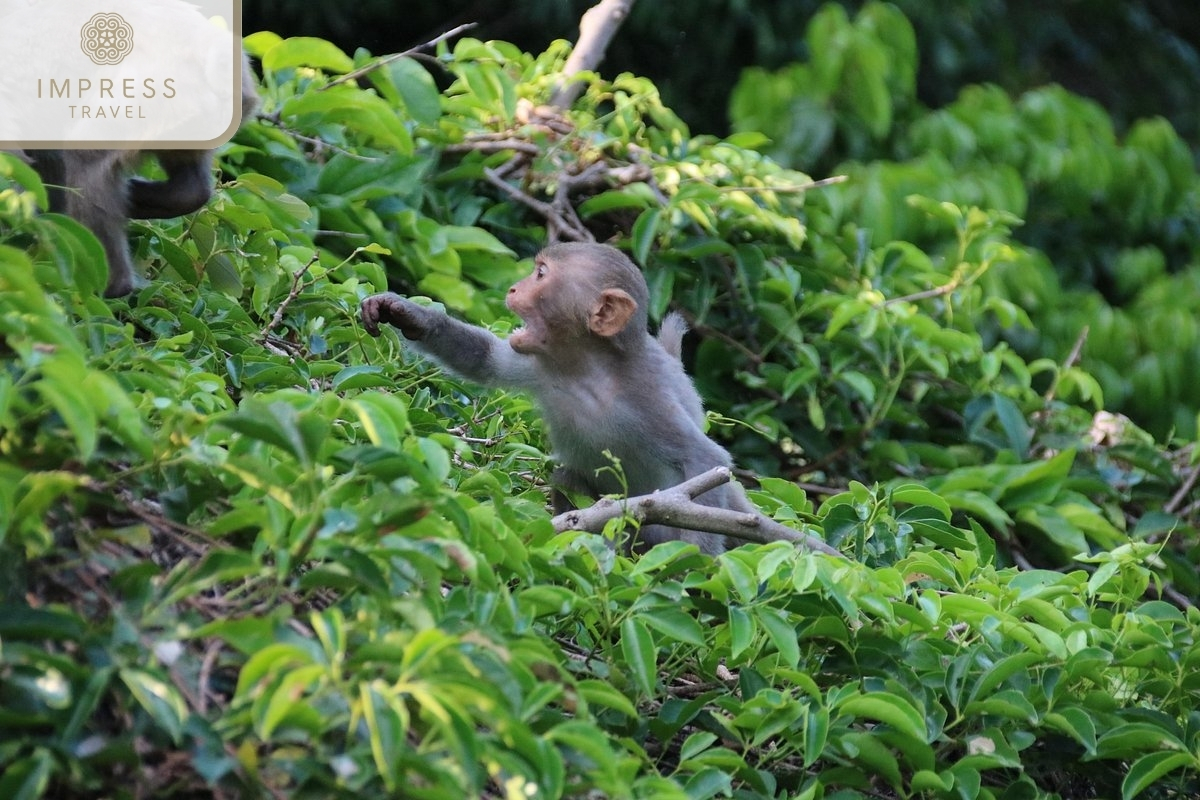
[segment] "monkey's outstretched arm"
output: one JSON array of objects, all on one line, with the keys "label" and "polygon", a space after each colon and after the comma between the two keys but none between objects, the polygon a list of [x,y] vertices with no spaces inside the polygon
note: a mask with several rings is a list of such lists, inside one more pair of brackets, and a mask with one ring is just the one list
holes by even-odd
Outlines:
[{"label": "monkey's outstretched arm", "polygon": [[462,322],[390,292],[369,296],[361,302],[361,315],[364,328],[371,336],[378,336],[380,323],[394,324],[416,349],[463,377],[488,385],[532,388],[538,384],[539,371],[534,357],[517,353],[503,340],[486,330]]}]

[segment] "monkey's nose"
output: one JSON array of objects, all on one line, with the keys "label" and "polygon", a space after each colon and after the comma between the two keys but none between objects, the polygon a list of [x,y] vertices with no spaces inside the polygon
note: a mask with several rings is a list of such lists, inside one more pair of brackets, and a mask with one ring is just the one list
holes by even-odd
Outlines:
[{"label": "monkey's nose", "polygon": [[508,291],[509,296],[510,295],[514,294],[516,290],[516,286],[515,285],[511,287],[510,287]]}]

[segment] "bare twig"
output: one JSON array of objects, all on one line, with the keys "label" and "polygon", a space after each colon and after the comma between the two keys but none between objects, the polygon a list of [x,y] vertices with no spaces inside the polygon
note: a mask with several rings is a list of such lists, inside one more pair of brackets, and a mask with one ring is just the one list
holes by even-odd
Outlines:
[{"label": "bare twig", "polygon": [[706,506],[694,501],[696,497],[731,480],[733,475],[727,467],[716,467],[676,486],[646,495],[620,499],[601,499],[588,509],[574,510],[556,516],[552,521],[556,531],[578,530],[601,533],[609,520],[625,516],[633,518],[642,524],[659,524],[728,536],[746,541],[764,543],[783,540],[788,541],[812,551],[843,558],[840,552],[816,537],[791,529],[759,513],[750,513]]},{"label": "bare twig", "polygon": [[842,183],[848,180],[848,175],[837,175],[792,186],[729,186],[715,187],[718,192],[772,193],[785,194],[801,193]]},{"label": "bare twig", "polygon": [[581,71],[594,71],[604,57],[607,46],[630,11],[634,0],[601,0],[597,4],[584,13],[580,22],[580,36],[564,67],[562,77],[552,94],[549,104],[561,108],[567,108],[577,99],[583,88],[583,83],[572,78]]},{"label": "bare twig", "polygon": [[[1090,330],[1089,326],[1085,325],[1079,334],[1070,352],[1062,365],[1063,370],[1069,369],[1079,362],[1084,347],[1088,338]],[[1054,380],[1044,396],[1045,405],[1049,405],[1055,398],[1058,386],[1058,381]]]},{"label": "bare twig", "polygon": [[443,148],[445,152],[453,153],[470,152],[496,153],[511,150],[534,156],[540,155],[541,149],[531,142],[510,137],[500,138],[473,137],[463,142],[448,145]]},{"label": "bare twig", "polygon": [[441,42],[454,37],[474,27],[476,23],[466,23],[451,29],[428,41],[400,53],[392,54],[369,63],[357,69],[347,73],[331,81],[320,89],[323,90],[344,83],[355,81],[359,78],[379,68],[399,59],[411,56],[421,51],[437,45]]},{"label": "bare twig", "polygon": [[1174,495],[1170,499],[1164,507],[1164,511],[1169,514],[1174,514],[1179,508],[1197,483],[1197,479],[1200,478],[1200,464],[1189,470],[1188,475]]},{"label": "bare twig", "polygon": [[594,241],[594,237],[578,220],[571,208],[562,209],[558,202],[552,204],[541,201],[512,186],[493,170],[484,167],[484,175],[488,182],[518,202],[528,207],[546,219],[551,240],[558,241],[565,239],[573,241]]},{"label": "bare twig", "polygon": [[314,263],[319,259],[315,254],[305,266],[293,274],[292,286],[287,297],[283,300],[266,327],[260,332],[260,338],[265,342],[273,329],[279,325],[286,310],[299,294],[303,287],[302,280]]},{"label": "bare twig", "polygon": [[904,302],[913,302],[926,299],[930,299],[950,294],[961,286],[962,282],[957,277],[947,283],[941,286],[899,297],[889,298],[882,303],[880,307],[885,307]]}]

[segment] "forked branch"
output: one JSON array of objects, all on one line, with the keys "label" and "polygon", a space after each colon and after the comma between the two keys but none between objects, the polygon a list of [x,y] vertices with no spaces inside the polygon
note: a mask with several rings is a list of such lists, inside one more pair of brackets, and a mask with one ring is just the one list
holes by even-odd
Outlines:
[{"label": "forked branch", "polygon": [[552,522],[556,531],[578,530],[601,533],[609,520],[624,516],[632,518],[644,525],[658,524],[723,535],[750,542],[765,543],[783,540],[812,551],[843,558],[842,553],[814,536],[791,529],[763,515],[707,506],[694,501],[696,497],[731,480],[733,475],[727,467],[716,467],[676,486],[646,495],[620,499],[601,499],[589,508],[569,511],[553,518]]}]

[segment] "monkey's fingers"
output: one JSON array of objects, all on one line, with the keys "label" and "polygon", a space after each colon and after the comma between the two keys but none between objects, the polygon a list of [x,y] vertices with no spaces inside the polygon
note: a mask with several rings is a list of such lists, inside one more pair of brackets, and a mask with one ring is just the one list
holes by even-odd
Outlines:
[{"label": "monkey's fingers", "polygon": [[380,333],[379,323],[380,321],[379,308],[381,296],[375,295],[364,299],[360,305],[360,314],[363,326],[367,333],[374,337],[378,337]]}]

